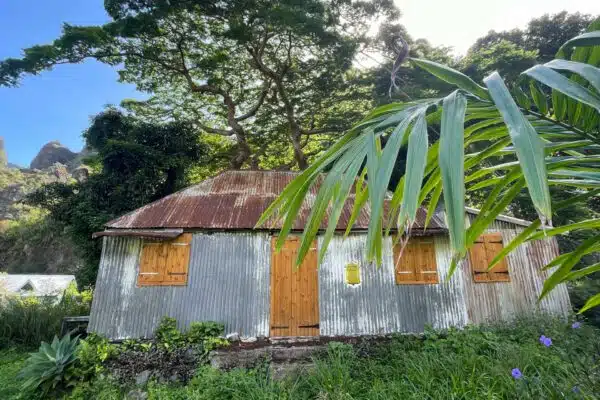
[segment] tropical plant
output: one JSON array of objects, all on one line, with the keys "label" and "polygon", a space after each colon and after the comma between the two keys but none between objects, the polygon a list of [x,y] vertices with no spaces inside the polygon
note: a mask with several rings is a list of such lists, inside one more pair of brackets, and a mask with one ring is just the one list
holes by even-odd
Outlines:
[{"label": "tropical plant", "polygon": [[[426,223],[430,220],[440,198],[444,197],[450,240],[454,255],[450,271],[450,277],[469,248],[489,224],[526,188],[539,218],[513,240],[490,264],[491,268],[517,246],[526,241],[541,239],[578,230],[600,227],[600,220],[594,219],[552,228],[552,215],[570,203],[587,200],[600,192],[600,74],[600,20],[592,24],[589,31],[568,41],[560,48],[556,59],[542,65],[536,65],[522,72],[512,95],[497,71],[486,77],[482,86],[458,71],[431,61],[409,57],[410,62],[456,87],[455,91],[445,97],[390,104],[375,109],[289,184],[265,212],[257,225],[261,225],[274,216],[284,220],[276,247],[281,247],[311,186],[320,186],[304,231],[297,262],[301,263],[318,231],[325,214],[330,213],[320,252],[322,258],[334,233],[342,208],[358,176],[354,208],[348,224],[348,232],[364,206],[369,205],[371,213],[366,246],[367,259],[381,264],[383,237],[394,227],[405,234],[398,239],[406,242],[415,219],[418,206],[425,203],[428,207]],[[572,251],[559,256],[546,266],[555,268],[544,284],[540,299],[559,283],[580,278],[600,270],[600,263],[574,272],[574,267],[584,254],[600,250],[600,235],[594,235]],[[476,219],[465,229],[465,191],[477,191],[483,189],[489,190]],[[399,150],[406,146],[408,150],[405,173],[396,186],[389,186]],[[550,184],[577,188],[577,195],[565,201],[552,203],[549,188]],[[600,304],[600,294],[591,297],[580,312]],[[428,131],[439,127],[439,138],[430,145]],[[389,210],[384,214],[384,202],[388,196],[388,188],[392,191]],[[328,168],[327,176],[320,175]]]},{"label": "tropical plant", "polygon": [[42,342],[37,353],[31,353],[19,375],[20,378],[25,379],[22,387],[24,391],[29,391],[40,388],[45,394],[52,390],[58,390],[73,386],[76,382],[75,376],[70,369],[77,359],[76,351],[77,352],[79,337],[71,339],[69,335],[65,335],[61,340],[56,335],[51,344]]}]

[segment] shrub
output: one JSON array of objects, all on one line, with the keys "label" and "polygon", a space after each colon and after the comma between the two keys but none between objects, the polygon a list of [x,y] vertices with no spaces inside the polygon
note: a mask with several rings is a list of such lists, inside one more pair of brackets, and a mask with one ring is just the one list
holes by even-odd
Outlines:
[{"label": "shrub", "polygon": [[[354,346],[342,343],[330,343],[323,354],[315,360],[315,367],[282,381],[273,381],[267,364],[251,370],[235,369],[226,373],[206,366],[200,367],[191,381],[185,386],[151,382],[146,389],[149,399],[386,399],[521,399],[597,399],[600,392],[600,336],[598,330],[585,324],[572,326],[570,322],[545,317],[521,319],[508,323],[477,327],[469,326],[464,329],[434,330],[428,329],[424,336],[398,335],[386,340],[364,340]],[[106,380],[86,383],[77,393],[86,393],[73,399],[103,398],[121,399],[128,390]],[[553,340],[549,347],[539,338],[543,335]],[[112,397],[102,397],[109,392]]]},{"label": "shrub", "polygon": [[188,343],[198,344],[202,343],[205,339],[210,338],[216,338],[224,334],[224,324],[215,322],[210,321],[206,322],[192,322],[189,328],[186,333],[186,336]]},{"label": "shrub", "polygon": [[22,387],[24,391],[30,391],[40,389],[45,394],[51,391],[61,391],[76,384],[76,379],[73,373],[72,366],[77,359],[78,337],[71,339],[69,335],[65,335],[61,340],[56,335],[51,344],[42,341],[38,352],[34,353],[26,360],[24,368],[20,372],[19,377],[25,380]]},{"label": "shrub", "polygon": [[118,347],[112,344],[105,338],[99,335],[94,334],[90,334],[86,339],[81,341],[77,351],[77,355],[78,361],[76,365],[76,374],[83,379],[91,378],[96,376],[105,370],[105,362],[111,358],[114,358],[118,353]]},{"label": "shrub", "polygon": [[65,295],[58,304],[52,299],[23,298],[15,296],[9,297],[0,308],[0,348],[18,345],[33,348],[43,341],[50,341],[54,335],[59,335],[63,318],[69,316],[89,315],[92,296],[92,290],[77,291],[74,285],[65,291]]},{"label": "shrub", "polygon": [[182,346],[186,343],[185,336],[178,330],[176,319],[168,317],[164,317],[155,331],[154,338],[158,345],[168,351]]}]

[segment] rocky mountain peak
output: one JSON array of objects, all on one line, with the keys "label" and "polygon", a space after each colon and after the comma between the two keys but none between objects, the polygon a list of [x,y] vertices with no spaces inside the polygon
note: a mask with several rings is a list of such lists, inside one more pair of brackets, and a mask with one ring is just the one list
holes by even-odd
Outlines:
[{"label": "rocky mountain peak", "polygon": [[70,150],[57,141],[52,141],[43,146],[31,163],[29,168],[42,170],[50,167],[57,163],[67,165],[76,158],[78,154]]}]

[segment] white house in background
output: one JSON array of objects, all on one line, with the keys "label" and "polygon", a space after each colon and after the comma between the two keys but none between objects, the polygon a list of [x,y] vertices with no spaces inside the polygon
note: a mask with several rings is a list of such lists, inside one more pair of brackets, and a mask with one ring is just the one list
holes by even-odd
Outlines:
[{"label": "white house in background", "polygon": [[75,275],[54,275],[32,274],[0,274],[0,288],[10,294],[19,295],[23,297],[54,298],[57,302],[61,300],[64,293],[71,283],[76,283]]}]

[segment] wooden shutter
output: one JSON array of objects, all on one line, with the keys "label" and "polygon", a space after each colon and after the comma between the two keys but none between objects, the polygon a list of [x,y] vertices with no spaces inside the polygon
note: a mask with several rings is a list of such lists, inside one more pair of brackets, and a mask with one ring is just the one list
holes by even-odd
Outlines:
[{"label": "wooden shutter", "polygon": [[142,248],[139,267],[138,286],[187,285],[187,280],[192,234],[184,234],[173,240],[169,241],[144,241]]},{"label": "wooden shutter", "polygon": [[161,285],[163,280],[163,268],[166,263],[167,253],[167,249],[164,243],[160,242],[144,242],[142,248],[139,270],[138,281],[138,286],[148,286]]},{"label": "wooden shutter", "polygon": [[187,233],[180,236],[174,240],[169,242],[168,247],[168,253],[165,273],[163,281],[165,285],[187,285],[188,272],[192,235],[191,233]]},{"label": "wooden shutter", "polygon": [[469,251],[472,270],[473,272],[473,278],[475,282],[503,282],[510,281],[510,278],[506,259],[501,260],[492,270],[488,271],[488,267],[490,263],[503,248],[502,235],[499,233],[482,234],[475,242]]},{"label": "wooden shutter", "polygon": [[435,252],[435,247],[433,238],[411,238],[405,247],[401,257],[400,256],[400,244],[394,245],[395,278],[396,284],[433,284],[439,282]]}]

